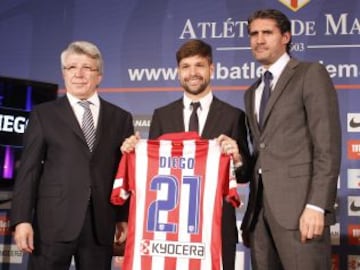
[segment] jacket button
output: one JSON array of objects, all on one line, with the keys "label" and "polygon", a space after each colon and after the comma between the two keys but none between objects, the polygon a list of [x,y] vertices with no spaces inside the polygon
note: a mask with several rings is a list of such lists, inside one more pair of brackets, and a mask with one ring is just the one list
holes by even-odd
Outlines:
[{"label": "jacket button", "polygon": [[259,147],[260,145],[260,149],[264,149],[266,147],[265,143],[260,143]]}]

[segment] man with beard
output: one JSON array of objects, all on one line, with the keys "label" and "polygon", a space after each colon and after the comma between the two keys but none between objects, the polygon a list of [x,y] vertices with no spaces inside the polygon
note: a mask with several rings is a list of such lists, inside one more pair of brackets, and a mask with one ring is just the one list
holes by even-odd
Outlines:
[{"label": "man with beard", "polygon": [[[193,107],[197,115],[198,124],[195,128],[202,138],[207,139],[212,139],[217,138],[220,145],[225,153],[232,155],[235,166],[235,173],[238,182],[248,182],[249,152],[247,138],[248,133],[246,125],[245,114],[242,110],[234,107],[229,104],[222,101],[213,95],[210,84],[210,79],[214,71],[214,66],[212,58],[212,50],[211,46],[200,40],[189,40],[180,47],[176,54],[178,69],[178,78],[184,90],[183,97],[165,106],[155,109],[152,119],[149,134],[149,139],[155,139],[164,134],[169,133],[189,131],[194,131],[191,122]],[[234,269],[235,265],[235,256],[236,244],[238,240],[237,234],[235,210],[232,205],[224,200],[222,218],[222,247],[223,269],[228,270]],[[125,140],[121,149],[124,152],[128,152],[134,149],[136,143],[140,138],[138,133]]]}]

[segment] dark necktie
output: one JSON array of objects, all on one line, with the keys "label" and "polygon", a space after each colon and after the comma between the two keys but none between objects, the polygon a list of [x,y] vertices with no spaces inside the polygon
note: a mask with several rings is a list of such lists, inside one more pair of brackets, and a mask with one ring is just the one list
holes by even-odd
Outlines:
[{"label": "dark necktie", "polygon": [[259,111],[259,126],[262,127],[264,123],[264,114],[266,106],[267,103],[270,97],[271,91],[270,84],[273,77],[271,72],[267,71],[264,74],[263,78],[264,82],[264,87],[262,95],[261,100]]},{"label": "dark necktie", "polygon": [[91,152],[92,152],[94,143],[95,141],[95,130],[93,117],[90,108],[90,102],[86,100],[81,100],[83,101],[79,101],[79,103],[84,109],[84,113],[82,119],[82,130],[88,146]]},{"label": "dark necktie", "polygon": [[197,111],[200,106],[200,102],[192,102],[191,104],[192,108],[192,112],[190,117],[189,126],[189,131],[194,131],[199,132],[199,127]]}]

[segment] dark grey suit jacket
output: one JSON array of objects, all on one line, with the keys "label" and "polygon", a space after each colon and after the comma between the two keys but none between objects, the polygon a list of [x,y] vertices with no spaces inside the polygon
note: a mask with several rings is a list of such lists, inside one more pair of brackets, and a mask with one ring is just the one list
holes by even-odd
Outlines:
[{"label": "dark grey suit jacket", "polygon": [[326,214],[325,219],[326,224],[331,224],[335,221],[334,212],[334,207],[341,156],[341,134],[337,96],[335,89],[325,68],[321,64],[301,62],[291,58],[281,75],[272,93],[266,108],[264,128],[260,130],[256,119],[254,105],[255,90],[260,82],[258,81],[245,92],[245,106],[248,117],[256,162],[254,168],[254,177],[250,183],[250,195],[248,207],[241,227],[245,232],[251,230],[256,220],[256,214],[259,185],[258,169],[262,168],[263,191],[273,215],[280,225],[288,229],[297,229],[300,216],[306,204],[311,204],[324,209]]},{"label": "dark grey suit jacket", "polygon": [[22,222],[33,222],[35,231],[42,240],[69,241],[74,240],[80,233],[88,206],[90,189],[94,211],[97,237],[101,244],[113,244],[114,231],[116,219],[124,221],[127,217],[127,211],[117,210],[115,206],[110,204],[110,197],[113,182],[121,155],[120,147],[124,139],[133,134],[132,115],[100,98],[100,109],[94,151],[90,153],[80,126],[75,116],[66,96],[52,102],[41,104],[33,109],[24,137],[24,149],[19,170],[16,179],[11,212],[11,222],[12,226]]},{"label": "dark grey suit jacket", "polygon": [[[249,152],[247,140],[248,134],[246,124],[245,113],[241,110],[230,105],[220,100],[214,96],[201,137],[205,139],[213,139],[222,134],[224,134],[236,140],[238,144],[241,155],[242,154],[244,163],[243,167],[236,172],[238,181],[247,182],[249,178],[247,168],[249,168]],[[179,99],[163,107],[159,108],[154,111],[150,128],[149,137],[150,139],[154,139],[163,134],[168,133],[185,131],[183,115],[183,100]],[[223,224],[222,231],[223,243],[235,244],[238,238],[237,234],[235,210],[229,203],[225,202],[224,207],[222,220]],[[235,254],[228,254],[231,256]]]}]

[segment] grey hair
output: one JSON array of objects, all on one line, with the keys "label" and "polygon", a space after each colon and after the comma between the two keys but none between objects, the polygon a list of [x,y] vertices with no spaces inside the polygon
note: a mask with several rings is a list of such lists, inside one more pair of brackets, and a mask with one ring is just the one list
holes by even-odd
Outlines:
[{"label": "grey hair", "polygon": [[92,43],[85,41],[75,41],[71,43],[70,43],[66,49],[61,53],[61,68],[63,69],[65,65],[65,60],[68,55],[72,54],[85,55],[97,61],[97,68],[100,74],[103,74],[103,59],[100,51],[96,45]]}]

